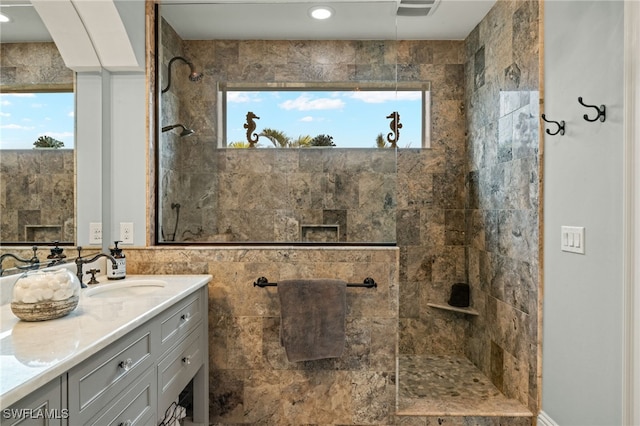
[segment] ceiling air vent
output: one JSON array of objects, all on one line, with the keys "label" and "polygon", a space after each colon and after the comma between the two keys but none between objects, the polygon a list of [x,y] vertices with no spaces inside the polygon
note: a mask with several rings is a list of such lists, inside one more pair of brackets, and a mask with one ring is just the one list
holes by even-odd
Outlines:
[{"label": "ceiling air vent", "polygon": [[440,2],[440,0],[400,0],[399,6],[397,10],[397,16],[403,16],[414,17],[427,16],[431,14],[435,10],[437,6]]}]

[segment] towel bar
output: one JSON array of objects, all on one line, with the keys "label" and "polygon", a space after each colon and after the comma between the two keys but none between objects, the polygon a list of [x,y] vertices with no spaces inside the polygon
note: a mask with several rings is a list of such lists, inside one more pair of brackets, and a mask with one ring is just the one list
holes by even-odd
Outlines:
[{"label": "towel bar", "polygon": [[[356,287],[373,288],[377,287],[377,283],[375,282],[373,278],[368,277],[364,279],[363,283],[347,283],[346,286],[349,287]],[[259,277],[253,284],[253,286],[263,287],[272,286],[277,286],[277,283],[270,283],[266,277]]]}]

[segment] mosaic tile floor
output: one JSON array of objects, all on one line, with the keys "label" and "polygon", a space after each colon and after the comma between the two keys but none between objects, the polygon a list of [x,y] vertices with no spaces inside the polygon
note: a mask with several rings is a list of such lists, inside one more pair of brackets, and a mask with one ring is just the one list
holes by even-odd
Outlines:
[{"label": "mosaic tile floor", "polygon": [[441,356],[424,356],[404,355],[399,357],[398,398],[398,415],[443,416],[532,416],[531,412],[517,400],[506,398],[470,361],[463,357]]}]

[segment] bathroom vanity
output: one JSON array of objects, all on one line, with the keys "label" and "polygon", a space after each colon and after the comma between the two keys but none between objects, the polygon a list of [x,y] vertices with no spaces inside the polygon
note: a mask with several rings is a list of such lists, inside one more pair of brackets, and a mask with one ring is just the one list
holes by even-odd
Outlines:
[{"label": "bathroom vanity", "polygon": [[208,424],[208,363],[207,284],[212,278],[208,275],[164,275],[160,276],[130,276],[124,281],[108,281],[83,290],[78,308],[66,317],[42,322],[28,322],[17,320],[7,304],[1,307],[0,347],[2,355],[2,367],[0,372],[1,424],[13,425],[26,419],[25,424],[142,425],[156,425],[164,419],[167,412],[171,414],[181,393],[186,389],[192,396],[192,421],[197,424]]}]

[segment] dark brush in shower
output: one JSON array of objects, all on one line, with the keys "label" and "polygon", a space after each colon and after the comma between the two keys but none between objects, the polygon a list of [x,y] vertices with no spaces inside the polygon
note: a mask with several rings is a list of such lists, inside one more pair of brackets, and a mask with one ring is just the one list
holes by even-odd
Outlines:
[{"label": "dark brush in shower", "polygon": [[448,305],[456,307],[469,307],[470,303],[470,288],[468,284],[462,283],[457,283],[452,285],[450,298],[448,301]]},{"label": "dark brush in shower", "polygon": [[199,81],[203,78],[203,74],[195,71],[195,68],[192,62],[185,58],[180,56],[176,56],[171,59],[168,64],[167,85],[162,91],[163,94],[168,91],[171,85],[171,66],[176,60],[180,60],[189,65],[190,69],[190,73],[189,77],[188,77],[190,81],[195,82]]},{"label": "dark brush in shower", "polygon": [[191,135],[196,132],[193,129],[185,127],[184,125],[180,124],[175,124],[173,125],[165,126],[162,128],[162,132],[166,132],[178,127],[180,127],[183,129],[180,134],[180,137],[183,137]]}]

